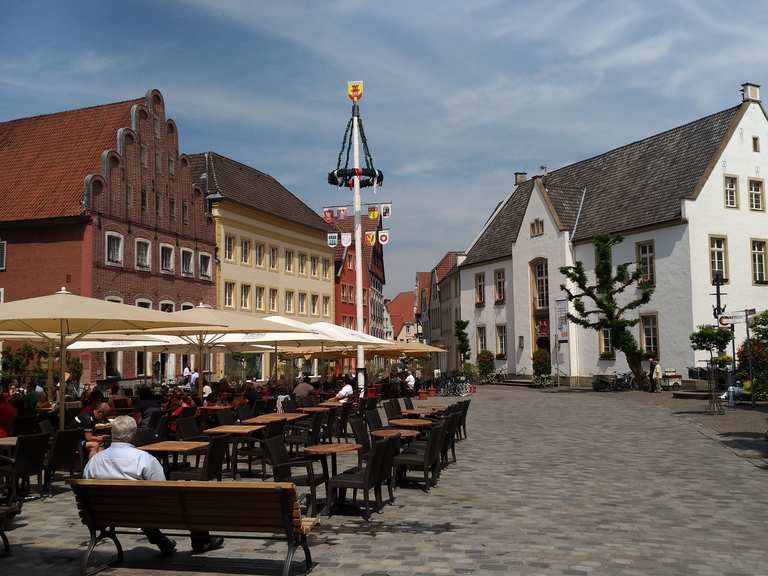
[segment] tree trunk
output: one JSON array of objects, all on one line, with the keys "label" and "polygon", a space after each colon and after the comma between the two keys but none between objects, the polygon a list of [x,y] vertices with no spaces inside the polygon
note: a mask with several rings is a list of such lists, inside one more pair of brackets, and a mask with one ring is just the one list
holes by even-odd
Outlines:
[{"label": "tree trunk", "polygon": [[648,375],[643,369],[642,364],[643,357],[642,353],[625,353],[628,365],[633,374],[638,385],[641,390],[647,391],[651,391],[650,381]]}]

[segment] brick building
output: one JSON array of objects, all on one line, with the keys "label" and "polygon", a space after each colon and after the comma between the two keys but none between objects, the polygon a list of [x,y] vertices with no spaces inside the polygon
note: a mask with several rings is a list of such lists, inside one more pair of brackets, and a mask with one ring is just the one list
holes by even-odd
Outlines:
[{"label": "brick building", "polygon": [[[180,310],[201,302],[215,304],[215,231],[202,190],[192,182],[191,166],[186,156],[179,153],[177,126],[167,117],[162,93],[152,89],[142,98],[0,123],[0,186],[6,201],[0,204],[0,249],[5,253],[0,268],[0,299],[13,300],[49,294],[63,286],[76,294],[168,311]],[[181,359],[170,355],[152,358],[142,352],[83,355],[83,382],[119,375],[125,380],[142,376],[159,360],[162,376],[171,377],[180,372]]]}]

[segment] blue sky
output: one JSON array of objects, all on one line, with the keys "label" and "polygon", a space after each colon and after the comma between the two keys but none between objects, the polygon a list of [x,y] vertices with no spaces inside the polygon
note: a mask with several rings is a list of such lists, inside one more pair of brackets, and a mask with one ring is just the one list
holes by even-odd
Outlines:
[{"label": "blue sky", "polygon": [[363,79],[367,88],[361,111],[377,166],[385,172],[385,185],[376,198],[394,202],[390,244],[386,247],[387,296],[412,287],[416,270],[429,270],[447,250],[466,248],[497,203],[512,190],[515,170],[539,173],[543,164],[553,169],[738,103],[738,86],[746,81],[768,84],[768,4],[761,2],[710,2],[690,0],[603,2],[580,0],[518,2],[453,0],[414,2],[349,0],[292,2],[187,0],[185,1],[14,2],[3,5],[4,30],[0,38],[0,120],[137,97],[154,87],[163,91],[169,115],[178,122],[183,152],[215,150],[273,175],[314,208],[348,201],[348,192],[325,185],[326,171],[333,169],[350,108],[345,96],[346,80]]}]

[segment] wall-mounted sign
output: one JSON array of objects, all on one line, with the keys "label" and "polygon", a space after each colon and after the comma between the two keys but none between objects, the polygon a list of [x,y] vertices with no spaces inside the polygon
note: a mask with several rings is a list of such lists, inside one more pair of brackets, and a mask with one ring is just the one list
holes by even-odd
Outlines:
[{"label": "wall-mounted sign", "polygon": [[327,236],[327,245],[332,248],[336,247],[338,243],[338,233],[328,233]]},{"label": "wall-mounted sign", "polygon": [[343,247],[347,247],[351,246],[352,242],[352,234],[350,233],[341,233],[341,244]]},{"label": "wall-mounted sign", "polygon": [[378,240],[381,245],[385,245],[388,244],[390,236],[389,230],[382,230],[378,231]]},{"label": "wall-mounted sign", "polygon": [[370,220],[377,220],[379,217],[379,207],[375,205],[372,205],[368,207],[368,216]]},{"label": "wall-mounted sign", "polygon": [[391,203],[381,204],[381,215],[383,219],[386,219],[391,217],[392,211],[392,205]]},{"label": "wall-mounted sign", "polygon": [[344,219],[347,217],[347,213],[348,209],[345,207],[339,207],[337,210],[337,218],[340,219]]},{"label": "wall-mounted sign", "polygon": [[369,246],[374,246],[376,243],[377,233],[374,231],[370,232],[366,232],[366,240]]},{"label": "wall-mounted sign", "polygon": [[334,219],[334,210],[331,208],[324,208],[323,211],[323,218],[327,223],[331,223]]}]

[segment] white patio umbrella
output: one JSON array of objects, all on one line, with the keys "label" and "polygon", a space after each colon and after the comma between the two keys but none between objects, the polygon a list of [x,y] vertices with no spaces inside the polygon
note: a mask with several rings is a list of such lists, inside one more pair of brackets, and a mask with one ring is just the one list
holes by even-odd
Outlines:
[{"label": "white patio umbrella", "polygon": [[193,319],[178,318],[163,312],[91,298],[73,295],[63,287],[59,292],[52,295],[8,302],[0,305],[0,332],[31,332],[50,343],[56,343],[50,334],[56,334],[60,350],[60,382],[59,393],[60,425],[63,429],[65,415],[64,402],[66,359],[65,347],[92,333],[113,331],[122,333],[132,331],[144,331],[151,328],[161,328],[165,329],[184,327],[188,329],[201,324]]}]

